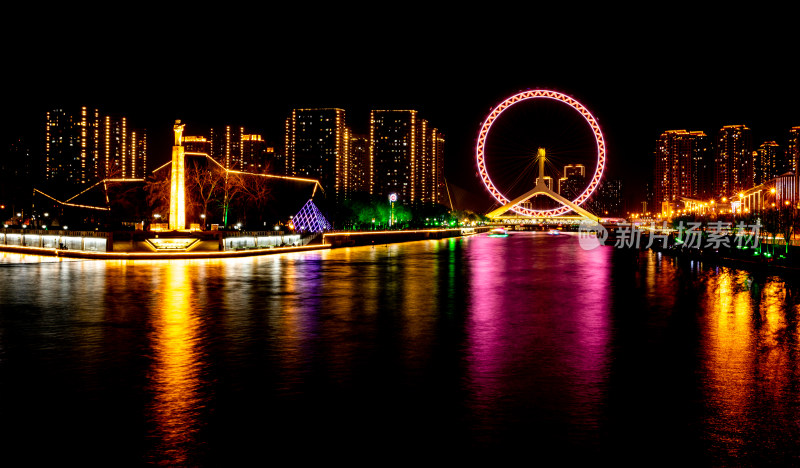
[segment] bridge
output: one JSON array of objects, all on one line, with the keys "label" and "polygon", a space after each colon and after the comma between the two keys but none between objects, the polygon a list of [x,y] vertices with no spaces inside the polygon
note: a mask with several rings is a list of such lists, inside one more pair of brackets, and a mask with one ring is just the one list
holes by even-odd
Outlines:
[{"label": "bridge", "polygon": [[[537,154],[539,173],[534,188],[519,196],[502,206],[486,214],[491,220],[501,222],[505,224],[522,224],[545,223],[551,224],[555,222],[562,224],[578,224],[586,220],[595,223],[600,223],[601,219],[597,216],[557,193],[545,184],[545,172],[546,152],[544,148],[539,148]],[[569,208],[577,214],[577,216],[557,216],[551,217],[545,216],[539,217],[535,216],[514,214],[510,215],[506,214],[516,206],[536,196],[548,197]]]}]

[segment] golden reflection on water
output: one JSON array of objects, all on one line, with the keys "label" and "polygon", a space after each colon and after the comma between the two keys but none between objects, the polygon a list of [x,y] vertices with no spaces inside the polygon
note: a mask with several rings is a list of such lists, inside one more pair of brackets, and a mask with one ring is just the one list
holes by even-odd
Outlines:
[{"label": "golden reflection on water", "polygon": [[[797,345],[796,330],[791,330],[787,317],[797,314],[792,303],[788,303],[785,282],[777,277],[758,278],[746,272],[722,267],[705,278],[705,312],[701,326],[705,336],[702,374],[706,376],[706,405],[710,413],[706,421],[716,449],[728,456],[739,457],[745,455],[751,445],[768,443],[775,435],[761,434],[765,428],[774,431],[775,421],[783,421],[784,437],[797,432],[798,414],[787,411],[787,401],[796,398],[796,390],[791,388],[797,373]],[[748,280],[755,280],[751,287]]]},{"label": "golden reflection on water", "polygon": [[200,423],[199,411],[202,407],[200,389],[202,365],[198,347],[199,323],[191,282],[192,274],[197,271],[192,262],[174,261],[164,267],[164,275],[157,291],[152,318],[152,336],[153,360],[151,378],[151,387],[154,395],[151,409],[158,447],[159,456],[169,460],[171,465],[184,465],[190,452],[197,448],[193,446]]}]

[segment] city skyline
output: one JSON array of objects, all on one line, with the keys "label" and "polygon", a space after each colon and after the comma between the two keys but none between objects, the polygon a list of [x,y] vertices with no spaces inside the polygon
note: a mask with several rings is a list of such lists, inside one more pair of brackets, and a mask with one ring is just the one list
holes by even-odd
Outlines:
[{"label": "city skyline", "polygon": [[[246,28],[215,45],[209,38],[176,44],[170,34],[157,29],[145,39],[121,38],[122,46],[149,52],[138,66],[127,68],[109,52],[97,56],[97,80],[78,72],[80,64],[59,55],[42,60],[23,48],[8,51],[13,70],[3,125],[4,141],[37,126],[40,115],[52,106],[87,105],[126,115],[130,122],[148,131],[150,168],[168,159],[171,123],[178,118],[191,126],[240,125],[274,139],[282,136],[283,122],[293,108],[344,108],[354,127],[365,126],[371,109],[415,109],[436,125],[446,140],[444,168],[448,183],[462,189],[478,208],[489,209],[491,202],[476,175],[474,148],[480,126],[495,104],[524,89],[553,89],[573,97],[593,112],[605,134],[608,152],[607,175],[624,179],[629,187],[638,189],[642,178],[652,179],[655,141],[665,131],[682,129],[702,131],[711,136],[725,125],[745,125],[752,129],[755,148],[767,140],[781,143],[789,129],[800,124],[800,94],[790,65],[792,41],[777,34],[759,34],[765,28],[751,29],[746,38],[724,33],[726,29],[758,23],[758,14],[748,18],[738,17],[729,25],[703,24],[700,17],[687,23],[687,32],[679,36],[659,34],[659,28],[629,25],[612,33],[573,32],[574,41],[529,41],[523,31],[485,38],[473,24],[454,25],[450,35],[435,36],[421,32],[412,37],[388,35],[399,27],[388,25],[384,55],[376,54],[359,34],[343,34],[339,39],[343,50],[354,50],[353,63],[344,63],[336,54],[306,48],[280,35],[291,31],[291,26],[272,31],[259,43]],[[234,73],[222,65],[197,74],[195,51],[226,46],[226,64],[256,61],[262,66]],[[416,56],[413,64],[403,59],[402,51],[424,46],[433,53]],[[43,85],[42,77],[57,72],[59,79]],[[311,39],[322,37],[330,28],[320,26]],[[557,32],[558,27],[541,26],[544,35]],[[376,31],[365,24],[363,34]]]}]

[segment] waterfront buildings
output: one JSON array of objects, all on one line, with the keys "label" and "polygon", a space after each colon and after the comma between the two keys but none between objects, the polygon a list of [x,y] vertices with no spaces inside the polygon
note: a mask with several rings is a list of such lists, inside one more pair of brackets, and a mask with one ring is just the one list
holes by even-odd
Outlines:
[{"label": "waterfront buildings", "polygon": [[[682,206],[718,213],[755,211],[776,206],[797,206],[799,201],[797,166],[800,156],[800,127],[793,127],[789,130],[785,148],[775,140],[764,141],[754,149],[752,132],[746,125],[730,125],[720,128],[712,147],[702,132],[670,131],[664,132],[657,141],[655,153],[654,192],[655,208],[664,215],[680,212]],[[702,156],[713,153],[713,158]]]},{"label": "waterfront buildings", "polygon": [[585,166],[582,164],[572,164],[564,166],[563,175],[558,181],[557,192],[561,195],[572,200],[576,198],[586,189],[585,174]]},{"label": "waterfront buildings", "polygon": [[715,173],[715,185],[714,196],[718,198],[731,197],[752,186],[754,178],[753,174],[752,143],[752,132],[746,125],[729,125],[723,127],[719,130],[716,142]]},{"label": "waterfront buildings", "polygon": [[395,193],[399,203],[425,202],[441,203],[446,196],[443,166],[444,136],[426,120],[419,117],[416,110],[370,110],[367,133],[354,132],[348,123],[344,109],[326,108],[294,109],[286,120],[285,139],[287,173],[293,176],[319,179],[327,196],[340,203],[358,192],[380,197]]},{"label": "waterfront buildings", "polygon": [[673,203],[679,201],[681,197],[704,198],[711,194],[710,173],[710,142],[706,134],[701,131],[670,130],[662,133],[656,142],[655,156],[654,195],[657,206],[664,202]]},{"label": "waterfront buildings", "polygon": [[312,109],[294,109],[286,120],[285,127],[285,144],[287,173],[292,176],[315,179],[319,181],[326,195],[333,200],[341,199],[348,190],[348,159],[349,131],[346,127],[345,110],[337,108],[316,108]]},{"label": "waterfront buildings", "polygon": [[753,153],[753,177],[752,184],[757,185],[762,184],[786,172],[788,168],[784,167],[783,160],[780,153],[780,146],[774,141],[768,141],[761,144]]},{"label": "waterfront buildings", "polygon": [[263,173],[284,174],[282,159],[278,154],[275,149],[262,134],[249,132],[243,127],[227,126],[209,128],[207,135],[187,135],[182,138],[184,147],[187,153],[203,153],[208,155],[218,162],[225,168],[254,173]]},{"label": "waterfront buildings", "polygon": [[59,108],[48,111],[45,115],[45,123],[43,157],[43,179],[51,185],[66,190],[79,190],[105,178],[131,179],[144,177],[147,170],[147,130],[131,128],[125,116],[101,115],[100,110],[96,108],[83,107],[73,110]]},{"label": "waterfront buildings", "polygon": [[420,202],[443,203],[446,196],[443,169],[444,136],[426,120],[419,118],[416,110],[373,110],[370,114],[369,155],[371,171],[370,194],[385,196],[396,192],[400,203]]},{"label": "waterfront buildings", "polygon": [[790,128],[788,133],[785,158],[789,170],[798,175],[798,164],[800,164],[800,126]]}]

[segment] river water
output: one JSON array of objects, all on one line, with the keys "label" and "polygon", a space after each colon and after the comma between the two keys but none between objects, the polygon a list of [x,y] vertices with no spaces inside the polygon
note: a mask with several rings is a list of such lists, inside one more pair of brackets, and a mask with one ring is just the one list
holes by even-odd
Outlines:
[{"label": "river water", "polygon": [[643,465],[689,463],[695,466],[775,466],[800,464],[800,386],[798,292],[791,278],[762,275],[747,289],[748,272],[607,246],[585,251],[574,236],[514,231],[508,238],[471,237],[235,259],[170,261],[76,261],[0,253],[0,412],[2,459],[35,463],[77,461],[85,465],[241,466],[248,460],[263,466],[277,462],[341,461],[374,466],[429,460],[506,465],[517,456],[527,464],[559,465],[606,460]]}]

